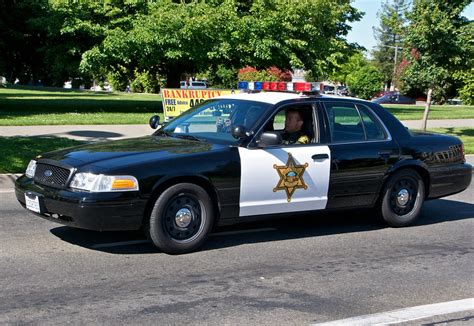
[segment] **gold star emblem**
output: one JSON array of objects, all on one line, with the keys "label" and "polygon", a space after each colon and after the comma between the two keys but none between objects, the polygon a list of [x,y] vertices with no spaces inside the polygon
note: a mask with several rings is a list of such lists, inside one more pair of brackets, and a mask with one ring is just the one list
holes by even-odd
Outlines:
[{"label": "gold star emblem", "polygon": [[303,179],[303,175],[307,166],[308,168],[308,162],[303,165],[296,165],[296,164],[291,153],[288,153],[288,159],[286,165],[282,166],[273,165],[273,168],[276,169],[280,177],[280,179],[276,186],[273,190],[273,192],[280,190],[285,190],[287,195],[287,201],[291,203],[291,197],[296,189],[302,189],[306,190],[308,187],[305,183]]}]

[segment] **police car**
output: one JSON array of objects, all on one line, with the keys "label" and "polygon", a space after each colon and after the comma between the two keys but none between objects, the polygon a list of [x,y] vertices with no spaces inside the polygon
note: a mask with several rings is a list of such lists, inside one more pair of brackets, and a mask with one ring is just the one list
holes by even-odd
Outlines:
[{"label": "police car", "polygon": [[[409,131],[392,115],[378,104],[345,97],[307,95],[288,92],[262,92],[233,94],[208,100],[192,108],[146,137],[90,144],[44,154],[31,161],[25,174],[16,180],[16,198],[26,209],[46,219],[73,227],[95,230],[144,230],[154,244],[164,252],[174,254],[191,252],[202,245],[214,225],[240,222],[252,218],[287,213],[374,207],[391,227],[407,226],[415,221],[425,200],[442,197],[463,191],[471,183],[472,167],[465,162],[463,143],[456,137]],[[301,129],[310,141],[302,144],[283,142],[286,114],[290,109],[299,111],[304,122]],[[152,117],[150,124],[155,128],[159,119]]]}]

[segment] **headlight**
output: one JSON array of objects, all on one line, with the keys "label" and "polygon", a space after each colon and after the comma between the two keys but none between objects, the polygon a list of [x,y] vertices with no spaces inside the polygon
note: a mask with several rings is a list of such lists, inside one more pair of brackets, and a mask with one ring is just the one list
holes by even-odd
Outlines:
[{"label": "headlight", "polygon": [[104,192],[127,191],[139,191],[138,183],[137,179],[132,176],[117,176],[99,175],[91,173],[77,173],[74,177],[70,184],[70,187],[76,189],[84,190],[92,192]]},{"label": "headlight", "polygon": [[35,174],[37,164],[36,166],[36,162],[37,163],[35,160],[31,160],[28,165],[26,170],[25,175],[29,178],[33,178]]}]

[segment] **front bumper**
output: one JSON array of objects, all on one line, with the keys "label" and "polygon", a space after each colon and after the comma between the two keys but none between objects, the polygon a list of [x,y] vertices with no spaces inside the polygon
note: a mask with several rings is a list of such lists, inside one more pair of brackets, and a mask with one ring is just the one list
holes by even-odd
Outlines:
[{"label": "front bumper", "polygon": [[65,225],[73,227],[99,231],[136,230],[142,226],[146,204],[146,200],[140,198],[138,192],[123,192],[91,193],[66,189],[57,189],[37,184],[31,179],[23,176],[16,180],[15,185],[15,191],[17,199],[22,206],[26,208],[25,197],[25,193],[38,196],[41,209],[41,213],[30,212],[43,218]]},{"label": "front bumper", "polygon": [[438,198],[458,193],[468,188],[472,179],[472,166],[466,162],[461,164],[455,164],[429,168],[431,178],[430,182],[429,199]]}]

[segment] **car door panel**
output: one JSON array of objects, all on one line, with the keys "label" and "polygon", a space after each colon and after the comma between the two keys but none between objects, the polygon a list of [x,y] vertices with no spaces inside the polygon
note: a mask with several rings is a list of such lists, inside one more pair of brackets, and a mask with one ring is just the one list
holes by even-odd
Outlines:
[{"label": "car door panel", "polygon": [[266,149],[253,149],[239,148],[241,164],[240,208],[240,216],[245,216],[303,211],[326,209],[329,180],[330,162],[331,154],[328,146],[322,145],[307,145],[305,146],[288,146]]}]

